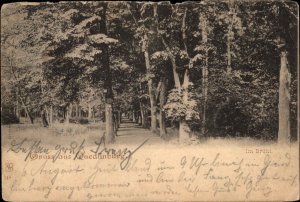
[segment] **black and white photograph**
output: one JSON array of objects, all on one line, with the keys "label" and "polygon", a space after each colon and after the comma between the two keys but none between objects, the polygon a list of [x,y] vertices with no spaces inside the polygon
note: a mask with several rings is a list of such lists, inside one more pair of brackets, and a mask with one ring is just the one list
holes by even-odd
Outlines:
[{"label": "black and white photograph", "polygon": [[2,198],[7,201],[282,201],[299,200],[299,79],[299,6],[295,1],[283,0],[205,0],[176,3],[167,2],[102,1],[28,2],[5,3],[1,8],[1,134]]}]

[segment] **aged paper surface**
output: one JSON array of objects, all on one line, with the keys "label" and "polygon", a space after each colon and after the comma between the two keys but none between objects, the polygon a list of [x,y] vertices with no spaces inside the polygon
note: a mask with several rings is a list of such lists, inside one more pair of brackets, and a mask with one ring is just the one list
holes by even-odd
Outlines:
[{"label": "aged paper surface", "polygon": [[[16,3],[3,6],[1,12],[1,132],[2,198],[8,201],[289,201],[299,199],[299,154],[297,80],[298,49],[295,45],[298,40],[298,8],[294,2],[260,1],[255,2],[223,1],[211,3],[166,4],[123,2],[68,2],[55,4],[45,3]],[[151,91],[149,85],[155,90],[157,123],[153,131]],[[171,105],[175,89],[183,92],[183,101]],[[193,84],[194,88],[185,87],[185,80]],[[235,75],[226,81],[213,79],[227,78],[230,74]],[[184,118],[175,119],[178,113],[184,113]],[[163,66],[169,68],[165,73],[160,72]],[[176,84],[176,71],[180,75]],[[183,51],[182,55],[176,55],[178,50]],[[182,112],[180,106],[188,106]],[[197,102],[194,108],[187,108]],[[110,66],[111,72],[104,68]]]}]

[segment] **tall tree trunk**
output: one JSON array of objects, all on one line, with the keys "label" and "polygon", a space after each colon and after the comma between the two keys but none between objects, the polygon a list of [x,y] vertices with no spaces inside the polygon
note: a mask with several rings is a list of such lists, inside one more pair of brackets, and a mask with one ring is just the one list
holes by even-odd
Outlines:
[{"label": "tall tree trunk", "polygon": [[[112,77],[110,67],[109,48],[108,44],[101,44],[100,46],[102,53],[98,55],[98,57],[99,61],[96,61],[100,67],[101,63],[104,68],[104,72],[106,76],[104,83],[104,88],[106,89],[105,98],[105,107],[106,131],[106,135],[105,139],[106,143],[110,143],[114,142],[115,136],[114,137],[113,124],[113,100],[112,81]],[[99,14],[101,19],[99,22],[97,33],[105,34],[106,35],[108,34],[107,27],[107,6],[108,2],[99,2],[100,6],[101,4],[103,9],[102,9]]]},{"label": "tall tree trunk", "polygon": [[172,66],[173,75],[175,86],[175,88],[181,91],[181,87],[179,75],[177,71],[176,62],[175,56],[173,54],[169,45],[163,35],[161,34],[160,33],[158,23],[159,25],[158,21],[157,4],[154,4],[154,17],[156,21],[157,31],[166,51],[171,62]]},{"label": "tall tree trunk", "polygon": [[114,113],[114,121],[115,127],[115,131],[117,131],[118,127],[118,114],[116,110]]},{"label": "tall tree trunk", "polygon": [[206,45],[205,56],[205,60],[204,65],[202,69],[202,85],[203,103],[202,122],[202,126],[201,130],[202,134],[205,134],[206,132],[206,113],[207,103],[208,85],[208,49],[207,45],[208,40],[207,25],[207,20],[204,14],[200,14],[200,25],[202,37],[202,43],[205,47]]},{"label": "tall tree trunk", "polygon": [[187,123],[186,120],[181,120],[179,123],[179,142],[183,143],[188,141],[189,139],[190,128]]},{"label": "tall tree trunk", "polygon": [[290,133],[290,91],[291,75],[288,68],[287,53],[282,51],[281,56],[280,74],[279,83],[279,102],[278,106],[279,112],[279,122],[278,139],[278,143],[285,144],[291,143],[290,142],[291,138]]},{"label": "tall tree trunk", "polygon": [[146,124],[145,111],[144,107],[141,101],[140,102],[140,106],[141,120],[142,127],[146,127]]},{"label": "tall tree trunk", "polygon": [[132,121],[135,122],[136,122],[136,120],[135,111],[133,109],[132,114]]},{"label": "tall tree trunk", "polygon": [[[189,135],[191,130],[190,129],[189,125],[187,124],[186,117],[184,119],[180,121],[179,126],[179,141],[181,142],[185,142],[189,140]],[[185,105],[188,101],[188,94],[189,76],[189,72],[187,68],[184,75],[184,79],[182,87],[183,98],[183,102]],[[189,65],[191,65],[191,60]]]},{"label": "tall tree trunk", "polygon": [[116,134],[117,130],[117,117],[116,112],[113,111],[113,123],[114,131]]},{"label": "tall tree trunk", "polygon": [[177,68],[176,63],[175,56],[172,54],[171,49],[167,43],[163,36],[161,36],[162,41],[167,53],[172,65],[173,77],[174,78],[175,88],[179,90],[179,91],[181,90],[181,86],[178,71],[177,73]]},{"label": "tall tree trunk", "polygon": [[92,110],[92,119],[95,124],[95,112],[96,111]]},{"label": "tall tree trunk", "polygon": [[[184,17],[183,15],[182,24],[182,28],[181,26],[183,42],[185,51],[189,59],[189,61],[188,68],[185,70],[183,82],[182,86],[183,100],[182,100],[185,105],[187,105],[189,98],[188,94],[189,92],[189,85],[190,81],[189,74],[189,70],[193,68],[193,63],[192,59],[189,54],[188,49],[187,43],[186,28],[186,24],[187,8],[185,8]],[[181,142],[185,142],[189,140],[190,128],[187,122],[187,117],[185,116],[183,120],[180,121],[179,132],[179,141]]]},{"label": "tall tree trunk", "polygon": [[[227,74],[230,75],[231,73],[231,38],[230,40],[231,32],[232,32],[230,28],[229,29],[227,35]],[[231,27],[230,25],[229,27]]]},{"label": "tall tree trunk", "polygon": [[53,124],[53,105],[50,105],[49,116],[49,125],[52,126]]},{"label": "tall tree trunk", "polygon": [[19,120],[20,116],[20,108],[18,100],[16,102],[16,106],[15,111],[16,109],[15,114],[15,115]]},{"label": "tall tree trunk", "polygon": [[119,111],[117,111],[117,128],[119,128],[121,123],[121,112]]},{"label": "tall tree trunk", "polygon": [[[179,93],[183,92],[183,101],[185,104],[188,100],[188,95],[189,75],[189,69],[192,68],[193,64],[188,52],[186,35],[185,30],[186,32],[186,24],[185,24],[187,13],[187,9],[186,7],[185,12],[183,18],[181,30],[184,44],[185,51],[189,58],[189,68],[185,70],[183,85],[181,86],[178,72],[177,71],[175,56],[172,54],[171,49],[169,45],[162,35],[161,34],[161,39],[172,65],[173,74],[175,86],[176,89],[178,89]],[[188,140],[189,138],[190,128],[188,124],[187,125],[186,117],[180,121],[179,124],[179,140],[180,142],[184,142]],[[153,12],[157,14],[157,11]]]},{"label": "tall tree trunk", "polygon": [[[75,108],[75,117],[79,117],[79,108],[78,103],[76,103]],[[73,110],[72,109],[72,111],[73,111]]]},{"label": "tall tree trunk", "polygon": [[[205,134],[206,132],[206,114],[208,91],[208,77],[207,79],[208,75],[208,70],[207,66],[204,66],[202,70],[203,76],[202,80],[202,84],[203,90],[202,88],[203,94],[203,105],[202,122],[202,129],[201,127],[202,134]],[[207,58],[206,61],[207,63]]]},{"label": "tall tree trunk", "polygon": [[[157,127],[156,116],[156,104],[155,93],[154,91],[152,79],[150,78],[148,81],[148,91],[150,99],[151,120],[151,126],[150,130],[153,132],[155,131]],[[145,61],[146,65],[147,73],[149,73],[151,68],[150,63],[150,61],[148,49],[148,37],[147,33],[144,33],[142,48],[144,53]]]},{"label": "tall tree trunk", "polygon": [[[233,37],[233,17],[231,16],[229,16],[229,23],[227,33],[227,64],[227,69],[226,69],[228,77],[231,73],[232,67],[231,65],[232,61],[231,57],[232,55],[231,49],[231,45]],[[233,2],[229,1],[229,7],[230,11],[229,14],[232,15],[236,12],[235,11],[233,7]]]},{"label": "tall tree trunk", "polygon": [[142,121],[141,114],[140,112],[138,115],[138,125],[142,125]]},{"label": "tall tree trunk", "polygon": [[165,138],[167,132],[166,131],[166,126],[165,122],[166,116],[163,108],[165,104],[166,100],[166,79],[164,76],[161,80],[161,84],[160,97],[160,125],[159,123],[160,127],[160,136],[164,138]]},{"label": "tall tree trunk", "polygon": [[[106,126],[106,141],[107,143],[111,143],[114,142],[115,136],[114,138],[113,125],[113,111],[112,98],[108,97],[106,99],[105,108]],[[108,100],[111,99],[111,101]]]},{"label": "tall tree trunk", "polygon": [[81,107],[79,104],[78,109],[78,118],[81,118],[82,114]]},{"label": "tall tree trunk", "polygon": [[49,125],[49,114],[48,110],[46,106],[43,106],[42,108],[42,112],[41,116],[42,122],[44,127],[48,127]]},{"label": "tall tree trunk", "polygon": [[88,120],[90,120],[92,116],[92,109],[91,104],[88,104]]},{"label": "tall tree trunk", "polygon": [[71,104],[66,107],[65,116],[65,123],[69,124],[70,123],[69,119],[70,120],[71,113],[72,109],[71,111],[72,107],[72,104]]},{"label": "tall tree trunk", "polygon": [[43,108],[44,113],[45,111],[47,125],[49,126],[50,122],[50,114],[49,109],[51,108],[49,108],[45,105]]},{"label": "tall tree trunk", "polygon": [[154,93],[153,92],[150,96],[150,101],[151,117],[151,131],[154,132],[156,131],[157,127],[156,111],[156,101]]},{"label": "tall tree trunk", "polygon": [[[170,48],[166,42],[162,36],[162,41],[165,47],[171,62],[172,66],[174,80],[175,84],[175,88],[181,93],[181,86],[178,72],[177,71],[175,59],[174,55],[172,53]],[[186,142],[189,138],[190,129],[186,121],[187,120],[181,120],[179,123],[179,141],[182,142]],[[187,72],[188,74],[187,69],[184,78],[185,82],[188,77]],[[187,97],[187,94],[185,94],[184,97]]]},{"label": "tall tree trunk", "polygon": [[[105,139],[107,143],[111,143],[114,142],[115,139],[113,131],[114,131],[113,117],[112,115],[113,113],[112,104],[106,103],[105,105],[106,125],[105,123],[106,129],[106,135]],[[110,134],[107,133],[109,132]]]}]

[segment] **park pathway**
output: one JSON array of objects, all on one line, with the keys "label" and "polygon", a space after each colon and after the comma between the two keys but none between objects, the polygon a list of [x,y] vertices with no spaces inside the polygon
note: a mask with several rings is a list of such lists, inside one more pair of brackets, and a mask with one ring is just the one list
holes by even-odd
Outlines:
[{"label": "park pathway", "polygon": [[123,118],[120,126],[118,130],[116,140],[116,144],[127,144],[138,145],[145,141],[146,139],[150,139],[147,141],[147,145],[151,144],[152,145],[161,144],[165,142],[157,135],[158,134],[152,133],[149,129],[145,129],[128,119],[124,118]]}]

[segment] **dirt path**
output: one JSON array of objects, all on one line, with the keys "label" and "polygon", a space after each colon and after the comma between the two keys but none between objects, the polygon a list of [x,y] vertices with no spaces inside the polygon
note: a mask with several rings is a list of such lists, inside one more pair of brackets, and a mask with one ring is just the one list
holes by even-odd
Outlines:
[{"label": "dirt path", "polygon": [[157,144],[163,144],[164,142],[158,135],[153,133],[149,130],[145,129],[133,122],[127,119],[123,118],[119,129],[117,133],[116,142],[116,144],[129,144],[138,145],[145,141],[146,139],[150,139],[147,141],[147,145],[152,144],[150,145]]}]

